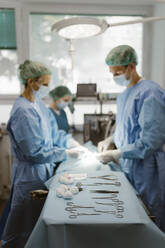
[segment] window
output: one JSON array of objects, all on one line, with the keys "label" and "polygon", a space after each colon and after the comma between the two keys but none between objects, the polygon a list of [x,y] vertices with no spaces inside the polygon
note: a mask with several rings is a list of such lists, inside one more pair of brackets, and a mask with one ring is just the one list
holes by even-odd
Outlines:
[{"label": "window", "polygon": [[[51,86],[54,87],[60,84],[66,85],[75,93],[77,83],[97,83],[97,87],[98,91],[102,92],[117,93],[124,89],[123,88],[115,84],[107,66],[105,64],[105,58],[109,51],[114,47],[121,44],[127,44],[133,46],[137,52],[139,60],[138,70],[140,74],[142,70],[142,41],[143,25],[141,24],[128,25],[109,28],[104,34],[86,39],[74,40],[73,45],[74,54],[73,57],[74,68],[72,71],[72,57],[70,53],[70,45],[69,41],[62,38],[57,34],[51,32],[51,25],[64,18],[73,17],[73,15],[37,14],[30,14],[30,59],[45,63],[53,71]],[[96,16],[99,18],[104,18],[109,23],[132,20],[139,18],[134,16]]]},{"label": "window", "polygon": [[15,15],[15,13],[14,9],[0,9],[0,38],[1,36],[0,43],[0,94],[2,95],[11,94],[19,94],[20,92],[20,84],[17,75],[17,61],[16,38]]}]

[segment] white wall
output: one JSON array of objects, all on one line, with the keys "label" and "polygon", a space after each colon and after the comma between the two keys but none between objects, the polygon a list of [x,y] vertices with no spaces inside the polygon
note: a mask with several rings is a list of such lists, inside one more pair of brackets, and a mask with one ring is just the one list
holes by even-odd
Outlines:
[{"label": "white wall", "polygon": [[[151,78],[158,83],[165,89],[165,21],[159,21],[161,22],[157,22],[153,23],[153,29],[152,48],[152,65]],[[157,4],[154,9],[154,16],[165,16],[165,4]]]}]

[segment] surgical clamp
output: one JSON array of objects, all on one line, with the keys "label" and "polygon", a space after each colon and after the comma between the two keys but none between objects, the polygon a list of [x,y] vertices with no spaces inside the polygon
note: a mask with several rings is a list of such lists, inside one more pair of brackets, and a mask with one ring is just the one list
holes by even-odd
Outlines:
[{"label": "surgical clamp", "polygon": [[79,208],[88,209],[92,209],[95,207],[89,206],[85,206],[77,205],[72,202],[67,202],[67,206],[69,206],[65,208],[65,210],[70,212],[71,213],[75,213],[76,209]]}]

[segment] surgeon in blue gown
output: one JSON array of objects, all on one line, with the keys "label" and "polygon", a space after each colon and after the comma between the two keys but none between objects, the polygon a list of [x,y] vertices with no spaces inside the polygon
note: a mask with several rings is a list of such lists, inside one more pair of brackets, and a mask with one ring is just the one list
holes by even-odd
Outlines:
[{"label": "surgeon in blue gown", "polygon": [[[125,174],[143,200],[152,215],[156,217],[156,223],[161,230],[165,232],[165,153],[163,149],[165,142],[165,91],[156,83],[150,80],[143,79],[137,72],[136,67],[138,62],[136,53],[134,49],[127,45],[122,45],[112,49],[106,58],[106,63],[109,67],[110,72],[113,74],[114,81],[118,84],[125,87],[123,93],[120,94],[117,100],[117,113],[116,128],[114,136],[103,141],[98,144],[99,158],[102,162],[107,163],[112,161],[119,165],[121,169]],[[109,150],[109,146],[113,143],[115,144],[117,149],[113,150]]]},{"label": "surgeon in blue gown", "polygon": [[68,87],[64,86],[60,85],[62,86],[59,86],[50,91],[49,94],[52,100],[52,102],[49,109],[51,109],[50,110],[56,119],[58,125],[58,129],[63,130],[68,133],[69,129],[69,126],[67,117],[66,113],[64,109],[68,106],[72,113],[73,111],[72,94]]},{"label": "surgeon in blue gown", "polygon": [[13,158],[13,164],[11,184],[12,186],[12,193],[10,197],[11,204],[9,208],[10,209],[2,238],[2,248],[23,248],[38,218],[44,203],[44,200],[32,200],[30,197],[30,192],[37,189],[41,189],[45,190],[44,182],[48,180],[53,174],[55,163],[60,161],[64,161],[67,156],[75,156],[79,152],[75,149],[67,149],[70,148],[67,144],[71,137],[64,132],[61,132],[51,127],[58,126],[54,118],[48,109],[44,104],[41,99],[49,93],[50,70],[40,63],[27,60],[19,68],[20,78],[25,87],[23,93],[14,103],[8,123],[7,128],[11,141],[11,146]]}]

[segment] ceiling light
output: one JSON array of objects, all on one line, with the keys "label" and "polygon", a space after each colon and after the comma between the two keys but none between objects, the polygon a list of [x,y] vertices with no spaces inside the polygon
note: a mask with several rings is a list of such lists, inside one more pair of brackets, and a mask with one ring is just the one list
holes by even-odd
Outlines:
[{"label": "ceiling light", "polygon": [[91,17],[76,17],[74,18],[64,19],[55,23],[52,27],[52,31],[57,33],[61,36],[66,39],[78,39],[90,37],[95,36],[101,34],[106,31],[109,27],[113,27],[118,26],[127,25],[139,23],[144,23],[165,20],[165,16],[161,16],[163,17],[152,17],[142,18],[134,20],[123,22],[108,24],[104,19],[100,19]]},{"label": "ceiling light", "polygon": [[58,32],[61,37],[68,39],[78,39],[85,38],[101,34],[101,33],[105,32],[105,31],[109,26],[105,20],[101,20],[96,18],[80,17],[75,17],[77,18],[72,18],[63,20],[56,23],[52,26],[52,31],[57,32]]}]

